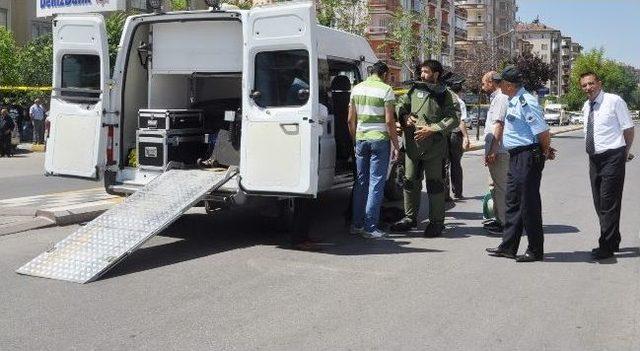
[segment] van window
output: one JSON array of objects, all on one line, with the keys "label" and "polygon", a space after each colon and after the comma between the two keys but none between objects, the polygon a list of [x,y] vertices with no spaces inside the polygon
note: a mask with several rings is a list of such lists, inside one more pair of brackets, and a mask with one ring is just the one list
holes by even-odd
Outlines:
[{"label": "van window", "polygon": [[257,54],[255,60],[255,75],[254,90],[260,93],[255,99],[256,103],[262,107],[273,107],[302,106],[308,101],[309,95],[309,59],[307,50],[289,50],[285,51],[262,52]]},{"label": "van window", "polygon": [[99,98],[100,92],[100,59],[98,55],[76,54],[67,54],[62,57],[61,68],[61,96],[89,98]]}]

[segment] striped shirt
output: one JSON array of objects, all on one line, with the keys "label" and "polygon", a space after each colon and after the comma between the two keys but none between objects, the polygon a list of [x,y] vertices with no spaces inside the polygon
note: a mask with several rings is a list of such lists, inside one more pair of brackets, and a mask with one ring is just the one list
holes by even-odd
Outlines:
[{"label": "striped shirt", "polygon": [[372,75],[366,80],[353,88],[351,94],[351,104],[356,108],[357,122],[356,140],[389,140],[389,136],[385,119],[385,106],[394,106],[395,102],[395,96],[391,87],[383,82],[378,76]]}]

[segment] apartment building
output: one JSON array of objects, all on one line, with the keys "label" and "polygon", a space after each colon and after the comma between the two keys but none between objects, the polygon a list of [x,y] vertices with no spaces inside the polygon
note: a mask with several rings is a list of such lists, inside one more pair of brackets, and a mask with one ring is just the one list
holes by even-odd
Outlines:
[{"label": "apartment building", "polygon": [[455,0],[455,6],[466,11],[466,40],[460,40],[456,41],[459,51],[464,52],[466,46],[476,43],[483,43],[489,45],[495,54],[506,57],[515,56],[517,40],[515,33],[516,15],[517,8],[515,0]]},{"label": "apartment building", "polygon": [[546,84],[550,94],[559,95],[563,95],[565,91],[563,88],[563,58],[561,48],[563,44],[563,38],[561,31],[542,23],[537,19],[530,23],[519,23],[516,27],[516,31],[519,38],[531,44],[531,53],[540,58],[546,63],[552,66],[553,75],[550,81]]}]

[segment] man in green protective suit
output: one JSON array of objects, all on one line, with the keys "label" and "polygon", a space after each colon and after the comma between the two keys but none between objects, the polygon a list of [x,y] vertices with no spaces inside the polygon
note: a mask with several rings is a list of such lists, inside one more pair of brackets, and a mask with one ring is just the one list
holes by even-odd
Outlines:
[{"label": "man in green protective suit", "polygon": [[419,211],[423,176],[426,181],[426,185],[429,201],[429,222],[424,233],[425,237],[437,237],[441,235],[444,229],[445,205],[445,187],[443,169],[443,164],[447,151],[447,137],[454,128],[459,125],[460,107],[452,92],[440,81],[443,71],[442,65],[437,60],[426,60],[420,66],[422,82],[415,82],[406,95],[400,97],[396,106],[397,114],[403,130],[405,155],[404,205],[405,217],[391,226],[391,230],[397,232],[404,232],[417,227],[417,216]]}]

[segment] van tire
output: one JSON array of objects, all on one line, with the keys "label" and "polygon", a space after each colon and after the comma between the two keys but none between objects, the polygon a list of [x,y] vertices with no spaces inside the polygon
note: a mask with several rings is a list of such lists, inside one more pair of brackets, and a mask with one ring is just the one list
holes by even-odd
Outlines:
[{"label": "van tire", "polygon": [[304,235],[308,234],[310,226],[310,210],[313,199],[299,198],[289,198],[284,200],[279,201],[279,207],[278,230],[291,236]]}]

